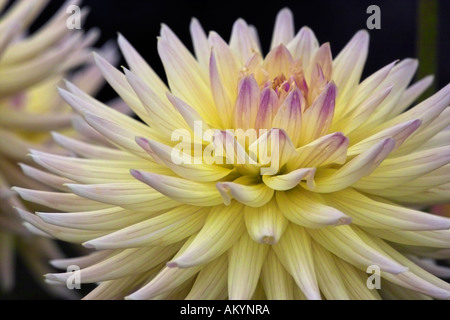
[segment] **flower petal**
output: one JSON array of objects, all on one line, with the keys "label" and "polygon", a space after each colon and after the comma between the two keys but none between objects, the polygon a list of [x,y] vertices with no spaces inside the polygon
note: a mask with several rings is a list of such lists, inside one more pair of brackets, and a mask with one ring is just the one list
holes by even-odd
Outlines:
[{"label": "flower petal", "polygon": [[325,166],[333,163],[340,164],[344,164],[347,158],[347,150],[349,139],[339,132],[337,132],[323,137],[314,141],[296,150],[296,155],[289,160],[286,167],[288,171],[291,171],[299,168],[316,167]]},{"label": "flower petal", "polygon": [[333,255],[327,250],[320,246],[317,242],[313,241],[312,244],[312,249],[314,252],[314,262],[315,262],[317,278],[320,289],[322,293],[327,300],[350,300],[349,294],[345,285],[344,279],[341,277],[340,272],[333,258]]},{"label": "flower petal", "polygon": [[428,230],[446,230],[450,229],[450,219],[406,208],[400,206],[382,202],[368,197],[350,188],[348,189],[326,195],[326,200],[338,209],[352,217],[355,224],[374,228],[397,230],[423,231]]},{"label": "flower petal", "polygon": [[291,223],[289,225],[279,243],[272,247],[278,258],[286,269],[291,275],[307,299],[312,300],[320,300],[321,296],[316,277],[314,265],[311,241],[310,237],[304,229]]},{"label": "flower petal", "polygon": [[[200,266],[189,268],[174,268],[166,267],[161,270],[156,276],[151,278],[152,280],[137,291],[130,295],[125,298],[128,300],[134,300],[155,299],[161,295],[165,298],[173,290],[180,286],[188,280],[197,274],[201,270]],[[185,251],[188,248],[189,240],[183,247],[180,251],[181,252]]]},{"label": "flower petal", "polygon": [[389,138],[381,141],[359,155],[339,169],[327,169],[319,171],[316,175],[316,187],[314,191],[322,193],[329,193],[338,191],[352,185],[363,177],[372,173],[389,154],[393,149],[395,145],[395,140]]},{"label": "flower petal", "polygon": [[333,256],[335,262],[338,268],[345,285],[352,300],[381,300],[381,298],[377,292],[377,290],[372,290],[368,289],[367,284],[367,274],[363,273],[364,272],[358,270],[350,264],[343,260],[335,256]]},{"label": "flower petal", "polygon": [[[117,254],[113,255],[112,256],[86,268],[80,269],[80,275],[81,283],[90,283],[108,281],[148,271],[171,258],[181,247],[181,244],[175,244],[169,246],[152,248],[132,249],[123,250]],[[66,283],[73,274],[71,273],[63,273],[61,274],[50,274],[44,275],[47,279]]]},{"label": "flower petal", "polygon": [[361,30],[355,35],[341,52],[336,57],[333,63],[333,79],[339,89],[339,94],[338,103],[345,99],[352,90],[354,90],[359,83],[368,54],[369,40],[369,33],[365,30]]},{"label": "flower petal", "polygon": [[303,27],[298,33],[292,41],[290,41],[287,47],[295,60],[301,59],[302,63],[303,69],[306,70],[319,47],[318,41],[313,31],[308,27]]},{"label": "flower petal", "polygon": [[99,250],[125,248],[154,247],[163,247],[178,242],[187,238],[199,231],[203,226],[209,212],[209,208],[204,208],[188,206],[180,206],[155,217],[133,225],[115,232],[100,238],[89,241],[83,244],[86,247]]},{"label": "flower petal", "polygon": [[277,112],[278,108],[278,97],[276,93],[273,89],[268,87],[262,90],[261,95],[260,103],[255,123],[255,129],[268,129],[268,130],[272,128],[272,122]]},{"label": "flower petal", "polygon": [[159,171],[162,173],[171,172],[162,170],[161,167],[150,162],[136,161],[110,160],[99,160],[81,159],[69,157],[58,156],[46,153],[31,150],[31,156],[33,161],[50,171],[56,174],[80,183],[84,183],[88,184],[114,182],[124,181],[133,179],[129,173],[130,166],[150,170]]},{"label": "flower petal", "polygon": [[223,203],[223,201],[220,193],[216,188],[214,183],[203,183],[164,175],[160,175],[147,172],[143,172],[135,170],[131,170],[131,174],[138,180],[150,186],[171,199],[181,203],[193,205],[209,207],[210,206],[216,206]]},{"label": "flower petal", "polygon": [[284,8],[278,14],[276,20],[271,46],[272,49],[276,47],[281,44],[288,44],[294,37],[294,18],[290,9]]},{"label": "flower petal", "polygon": [[340,211],[327,205],[322,197],[318,194],[306,191],[299,187],[287,192],[277,192],[276,197],[280,210],[287,219],[296,224],[309,228],[321,228],[331,226],[336,226],[351,223],[351,218]]},{"label": "flower petal", "polygon": [[288,222],[279,209],[276,203],[275,199],[274,199],[266,205],[260,208],[245,207],[244,212],[244,217],[248,232],[253,241],[263,244],[268,244],[273,245],[279,242],[280,239],[287,226]]},{"label": "flower petal", "polygon": [[48,186],[53,189],[60,191],[68,192],[69,190],[64,184],[75,182],[74,181],[55,175],[49,173],[45,171],[20,163],[18,164],[25,175],[42,184]]},{"label": "flower petal", "polygon": [[314,178],[316,172],[316,168],[305,168],[301,169],[298,169],[287,174],[281,175],[272,176],[264,175],[263,180],[264,184],[274,190],[281,191],[286,191],[295,188],[301,181],[306,180],[309,188],[314,189],[315,185]]},{"label": "flower petal", "polygon": [[301,138],[302,126],[302,109],[306,105],[302,94],[299,89],[295,89],[289,94],[284,102],[280,107],[272,123],[272,127],[275,128],[283,129],[287,134],[290,138],[295,146],[298,146]]},{"label": "flower petal", "polygon": [[409,155],[386,160],[382,163],[369,175],[361,179],[354,184],[355,188],[367,190],[394,187],[408,182],[433,171],[449,163],[450,161],[450,146],[427,150],[415,153]]},{"label": "flower petal", "polygon": [[190,26],[190,32],[196,57],[202,67],[206,69],[208,68],[209,62],[210,52],[211,52],[209,43],[205,32],[200,23],[196,18],[192,18]]},{"label": "flower petal", "polygon": [[390,113],[390,117],[395,116],[403,112],[410,106],[430,87],[434,80],[434,76],[427,76],[414,84],[407,89],[402,95],[400,99]]},{"label": "flower petal", "polygon": [[330,227],[326,229],[306,229],[312,238],[325,248],[340,258],[365,271],[369,265],[377,265],[386,272],[395,274],[408,271],[408,268],[402,265],[388,256],[368,244],[361,239],[353,229],[351,226],[341,226],[337,227]]},{"label": "flower petal", "polygon": [[261,207],[265,205],[273,198],[274,190],[269,188],[263,183],[256,183],[256,184],[246,177],[245,176],[240,178],[234,182],[219,182],[216,186],[222,197],[225,205],[230,205],[232,198],[243,204],[252,207],[257,208]]},{"label": "flower petal", "polygon": [[133,73],[137,75],[141,79],[152,89],[154,93],[158,95],[160,99],[165,99],[165,93],[169,90],[163,82],[136,50],[128,41],[128,40],[119,33],[118,39],[118,43],[125,58]]},{"label": "flower petal", "polygon": [[228,256],[228,296],[230,300],[249,300],[251,299],[259,281],[260,272],[269,248],[269,246],[256,242],[245,232],[242,237],[233,245],[229,251]]},{"label": "flower petal", "polygon": [[262,268],[261,273],[261,281],[268,299],[271,300],[294,300],[294,281],[290,275],[283,266],[275,254],[273,250],[269,250]]},{"label": "flower petal", "polygon": [[217,258],[229,249],[241,236],[245,232],[245,228],[242,211],[243,207],[238,202],[234,202],[229,206],[217,206],[213,208],[209,214],[204,226],[196,236],[192,242],[183,253],[167,264],[171,268],[188,268],[201,265],[209,262]]},{"label": "flower petal", "polygon": [[230,42],[230,47],[234,52],[241,62],[244,65],[254,52],[256,52],[259,50],[258,46],[254,42],[249,27],[243,19],[239,19],[234,23],[233,27]]},{"label": "flower petal", "polygon": [[283,75],[286,77],[290,75],[291,67],[294,63],[294,61],[288,49],[281,43],[280,45],[272,49],[266,57],[263,64],[264,68],[269,74],[273,78]]},{"label": "flower petal", "polygon": [[111,205],[101,203],[80,197],[74,194],[40,191],[26,189],[15,187],[12,189],[19,194],[24,200],[42,205],[46,207],[61,211],[68,212],[86,211],[106,209],[111,207]]},{"label": "flower petal", "polygon": [[303,145],[327,134],[330,128],[333,119],[335,106],[335,101],[337,94],[337,86],[332,82],[330,82],[314,102],[303,114],[300,140],[300,144]]},{"label": "flower petal", "polygon": [[[181,155],[174,155],[173,148],[154,141],[141,138],[141,141],[147,143],[151,149],[165,165],[178,175],[183,178],[195,181],[204,182],[218,181],[231,173],[233,169],[228,169],[220,166],[210,165],[203,163],[197,164],[194,158],[189,155],[184,153]],[[181,160],[181,164],[174,163],[173,159]],[[152,172],[156,173],[157,171],[153,170]]]},{"label": "flower petal", "polygon": [[73,193],[81,197],[108,204],[113,205],[140,212],[155,212],[176,207],[180,204],[166,197],[162,194],[155,190],[150,189],[148,186],[137,181],[129,181],[127,182],[84,185],[78,184],[71,184],[67,185]]},{"label": "flower petal", "polygon": [[395,141],[394,151],[400,147],[422,124],[421,120],[415,119],[394,126],[384,130],[357,143],[350,147],[349,147],[347,155],[352,156],[360,154],[376,143],[390,137],[394,139]]},{"label": "flower petal", "polygon": [[139,158],[124,152],[120,150],[91,144],[81,141],[52,131],[52,136],[56,143],[62,147],[73,152],[82,157],[87,158],[93,159],[128,160],[135,160]]},{"label": "flower petal", "polygon": [[250,75],[241,80],[239,84],[239,91],[234,111],[234,115],[233,120],[235,129],[241,129],[245,131],[249,129],[254,128],[258,111],[260,99],[260,90],[258,85],[253,75]]},{"label": "flower petal", "polygon": [[228,275],[228,261],[227,254],[223,254],[222,256],[204,266],[201,270],[191,290],[185,300],[220,300],[223,296],[228,297],[227,287]]},{"label": "flower petal", "polygon": [[93,238],[102,236],[108,233],[108,231],[80,230],[60,227],[45,223],[40,218],[33,214],[21,209],[16,208],[17,212],[24,221],[29,224],[43,232],[53,237],[62,241],[79,244]]},{"label": "flower petal", "polygon": [[136,212],[117,207],[112,207],[112,208],[83,212],[57,213],[37,212],[36,214],[44,221],[50,224],[62,227],[84,230],[106,230],[110,232],[129,226],[130,224],[137,223],[150,218],[159,212],[154,213],[150,212]]}]

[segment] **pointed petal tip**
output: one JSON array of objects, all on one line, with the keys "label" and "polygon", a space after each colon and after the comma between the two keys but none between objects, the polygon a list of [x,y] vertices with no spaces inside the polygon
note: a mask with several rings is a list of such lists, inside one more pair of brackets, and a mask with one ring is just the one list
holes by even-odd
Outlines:
[{"label": "pointed petal tip", "polygon": [[167,263],[166,266],[167,268],[171,268],[171,269],[175,268],[179,268],[180,267],[178,263],[174,261],[171,261]]},{"label": "pointed petal tip", "polygon": [[311,33],[314,31],[308,26],[306,25],[302,27],[300,31]]},{"label": "pointed petal tip", "polygon": [[[131,169],[130,172],[131,175],[135,178],[140,181],[143,181],[144,180],[144,176],[143,175],[140,171],[133,169]],[[150,179],[150,176],[149,177]]]},{"label": "pointed petal tip", "polygon": [[57,278],[56,274],[47,274],[43,275],[44,278],[51,281],[59,281],[58,276]]},{"label": "pointed petal tip", "polygon": [[94,243],[92,242],[94,241],[90,241],[83,243],[82,246],[88,249],[97,249]]},{"label": "pointed petal tip", "polygon": [[138,145],[142,148],[146,148],[149,147],[149,140],[143,137],[135,137],[135,140]]},{"label": "pointed petal tip", "polygon": [[[52,267],[59,269],[62,267],[61,260],[56,259],[54,260],[50,260],[49,263]],[[47,277],[48,274],[44,275],[43,274],[44,278],[48,278]]]},{"label": "pointed petal tip", "polygon": [[368,38],[370,37],[370,33],[365,29],[362,29],[356,32],[355,37]]},{"label": "pointed petal tip", "polygon": [[[22,209],[18,207],[13,207],[13,211],[14,209],[18,215],[19,215],[22,220],[25,220],[26,217],[29,213]],[[17,187],[15,187],[11,189],[18,193],[19,193],[20,196],[20,194],[15,188]]]},{"label": "pointed petal tip", "polygon": [[293,17],[293,13],[291,9],[289,7],[285,7],[283,8],[278,12],[278,16],[281,18],[289,17]]},{"label": "pointed petal tip", "polygon": [[117,37],[119,44],[128,42],[126,38],[125,38],[121,32],[117,32]]},{"label": "pointed petal tip", "polygon": [[[18,187],[13,187],[9,189],[12,190],[10,191],[17,193],[22,199],[26,200],[26,189],[25,189]],[[13,207],[13,209],[17,211],[20,215],[20,212],[18,212],[23,210],[18,207]]]}]

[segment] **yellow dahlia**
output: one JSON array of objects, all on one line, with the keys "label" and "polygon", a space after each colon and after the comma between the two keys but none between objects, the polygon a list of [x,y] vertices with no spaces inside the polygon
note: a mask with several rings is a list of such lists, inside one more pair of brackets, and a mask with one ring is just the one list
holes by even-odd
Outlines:
[{"label": "yellow dahlia", "polygon": [[[79,1],[68,1],[40,30],[28,36],[26,31],[47,5],[48,0],[22,0],[14,2],[10,8],[0,16],[0,196],[1,200],[0,213],[0,288],[6,291],[14,286],[14,248],[18,249],[24,260],[37,279],[42,283],[42,273],[50,270],[47,266],[47,260],[61,255],[58,249],[51,240],[40,237],[33,237],[17,216],[13,207],[25,208],[15,193],[10,191],[11,185],[52,191],[52,185],[48,185],[48,180],[57,179],[59,183],[64,181],[32,166],[32,161],[28,155],[30,148],[48,152],[57,152],[50,134],[51,130],[63,130],[69,132],[72,121],[79,122],[70,108],[60,97],[56,88],[71,69],[86,63],[91,56],[89,47],[99,38],[97,29],[84,35],[81,31],[67,29],[66,21],[68,17],[67,8],[72,5],[79,5]],[[85,67],[71,76],[72,81],[91,94],[95,94],[104,81],[93,62],[89,62]],[[115,53],[107,46],[104,53],[111,57]],[[6,6],[8,1],[0,0],[0,13]],[[67,291],[52,286],[54,290],[67,295]],[[38,182],[25,176],[39,176]],[[81,10],[81,18],[86,17],[87,11]],[[25,174],[19,169],[18,161]],[[25,225],[35,231],[35,228]]]},{"label": "yellow dahlia", "polygon": [[[334,60],[328,43],[320,46],[311,30],[305,27],[295,36],[292,12],[285,9],[278,14],[270,52],[263,58],[256,30],[240,18],[234,25],[229,45],[214,31],[207,36],[196,19],[190,24],[196,59],[169,28],[163,24],[157,48],[166,71],[169,87],[164,84],[125,38],[119,35],[119,44],[130,68],[120,72],[98,55],[95,60],[104,77],[144,123],[113,111],[72,84],[60,94],[89,124],[116,147],[101,146],[54,134],[57,143],[79,156],[70,158],[32,150],[33,159],[54,174],[73,182],[58,186],[67,192],[56,193],[38,190],[14,188],[24,199],[53,208],[53,212],[31,213],[18,209],[25,221],[50,236],[98,250],[90,256],[52,262],[62,269],[74,264],[81,268],[81,283],[101,283],[85,299],[311,299],[450,298],[450,286],[427,270],[433,271],[422,259],[448,257],[450,246],[450,219],[411,209],[420,206],[448,202],[450,182],[449,120],[450,86],[408,111],[409,107],[433,81],[428,77],[409,87],[417,67],[417,61],[410,59],[391,63],[365,80],[360,80],[368,52],[369,37],[366,31],[359,31]],[[383,279],[380,290],[369,290],[367,267],[379,267]],[[46,275],[50,281],[67,282],[72,273]]]}]

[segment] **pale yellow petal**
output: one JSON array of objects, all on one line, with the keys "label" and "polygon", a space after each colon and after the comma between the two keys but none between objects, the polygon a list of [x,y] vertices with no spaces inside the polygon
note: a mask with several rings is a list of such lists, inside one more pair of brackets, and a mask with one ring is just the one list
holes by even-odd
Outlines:
[{"label": "pale yellow petal", "polygon": [[327,205],[321,195],[307,191],[299,187],[287,192],[277,192],[276,197],[279,209],[288,220],[296,224],[309,228],[321,228],[329,226],[336,226],[351,223],[351,218],[335,208]]},{"label": "pale yellow petal", "polygon": [[247,300],[251,299],[259,280],[260,272],[266,256],[269,249],[268,245],[258,243],[251,238],[246,232],[231,248],[228,253],[228,284],[229,300]]},{"label": "pale yellow petal", "polygon": [[321,296],[316,277],[312,250],[311,239],[306,230],[291,223],[289,225],[280,241],[277,245],[273,246],[273,249],[280,261],[293,278],[307,299],[312,300],[320,300]]},{"label": "pale yellow petal", "polygon": [[294,300],[294,281],[290,275],[283,266],[275,254],[273,250],[269,250],[263,265],[261,272],[261,281],[268,299],[271,300]]},{"label": "pale yellow petal", "polygon": [[189,246],[183,253],[168,264],[172,268],[187,268],[204,264],[209,262],[218,257],[228,250],[240,237],[245,231],[245,225],[242,210],[242,206],[238,203],[234,202],[229,206],[217,206],[213,208],[209,214],[204,226]]},{"label": "pale yellow petal", "polygon": [[260,208],[245,207],[244,212],[245,223],[246,223],[248,233],[253,240],[259,243],[273,245],[279,242],[280,239],[288,224],[287,220],[280,211],[274,197],[274,199],[264,206]]}]

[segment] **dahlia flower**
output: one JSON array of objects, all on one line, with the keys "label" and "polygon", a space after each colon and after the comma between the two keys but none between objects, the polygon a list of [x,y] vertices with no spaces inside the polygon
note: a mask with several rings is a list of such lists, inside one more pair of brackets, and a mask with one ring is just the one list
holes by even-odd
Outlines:
[{"label": "dahlia flower", "polygon": [[[51,130],[63,130],[68,133],[75,116],[71,109],[60,97],[56,88],[71,69],[86,63],[91,57],[89,46],[93,44],[98,37],[98,31],[94,30],[84,35],[82,32],[69,30],[66,25],[67,15],[67,7],[71,5],[79,5],[79,1],[68,1],[50,21],[34,34],[27,36],[26,31],[46,6],[48,0],[22,0],[14,3],[9,10],[0,16],[0,196],[1,200],[0,215],[0,288],[6,291],[12,289],[14,282],[14,248],[18,249],[24,260],[37,279],[42,282],[42,273],[50,270],[47,266],[47,259],[62,256],[52,240],[33,236],[17,217],[13,207],[25,208],[15,193],[9,190],[13,185],[44,190],[52,190],[49,186],[45,186],[47,180],[51,178],[49,174],[31,166],[32,162],[28,154],[29,148],[49,152],[59,152],[50,135]],[[94,63],[91,62],[70,78],[91,94],[94,94],[103,82],[103,78],[96,68]],[[107,46],[103,52],[112,58],[115,53]],[[67,295],[67,290],[51,287],[53,291]],[[4,9],[8,1],[0,1],[0,12]],[[38,182],[25,176],[39,176]],[[80,17],[86,17],[87,11],[83,10]],[[26,175],[24,175],[17,164],[19,162]],[[28,225],[33,231],[37,231]]]},{"label": "dahlia flower", "polygon": [[[58,193],[20,188],[14,189],[26,200],[53,208],[52,212],[17,211],[25,221],[50,236],[98,250],[89,256],[51,262],[58,267],[79,266],[81,283],[100,283],[85,299],[375,299],[386,298],[409,299],[450,298],[450,285],[432,274],[435,270],[425,259],[448,257],[450,246],[450,219],[416,210],[434,204],[448,202],[450,185],[449,121],[450,85],[408,111],[410,106],[433,81],[430,76],[409,87],[417,67],[417,61],[410,59],[391,63],[363,81],[361,76],[368,52],[369,34],[360,30],[334,60],[328,42],[320,46],[311,30],[305,26],[295,36],[292,12],[285,8],[278,14],[270,52],[263,56],[255,28],[241,19],[234,24],[229,44],[213,31],[207,36],[197,20],[192,20],[191,31],[195,52],[195,58],[167,26],[162,26],[157,48],[165,68],[169,87],[164,83],[123,36],[119,36],[119,44],[130,68],[120,72],[96,54],[96,62],[104,77],[144,123],[111,110],[71,83],[60,94],[91,126],[115,147],[105,147],[54,134],[55,141],[79,157],[63,156],[32,150],[31,157],[54,175],[52,182],[63,191]],[[366,284],[369,266],[379,267],[382,279],[380,290],[370,290]],[[66,283],[73,273],[46,274],[49,281]],[[258,130],[255,140],[241,134],[252,129]],[[259,155],[262,148],[270,161]],[[62,184],[56,177],[72,182]]]}]

